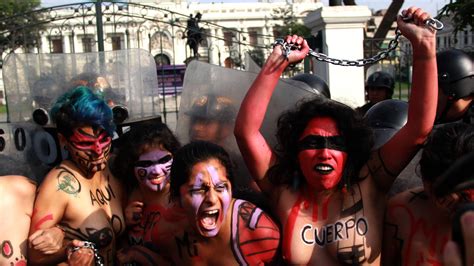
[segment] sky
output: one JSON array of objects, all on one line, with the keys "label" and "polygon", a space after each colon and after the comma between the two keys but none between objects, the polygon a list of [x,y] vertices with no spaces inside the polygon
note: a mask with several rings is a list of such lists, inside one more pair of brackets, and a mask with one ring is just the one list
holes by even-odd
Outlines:
[{"label": "sky", "polygon": [[[442,8],[445,4],[449,3],[449,0],[405,0],[402,8],[407,8],[411,6],[417,6],[422,8],[426,11],[433,16],[435,16],[438,10]],[[392,1],[388,0],[356,0],[357,5],[366,5],[370,8],[376,10],[383,9],[388,7]],[[47,7],[56,5],[69,4],[77,2],[83,2],[88,0],[42,0],[42,6]],[[257,2],[257,0],[187,0],[193,2],[201,2],[205,3],[216,2],[234,2]],[[155,2],[159,2],[159,0],[145,0],[143,1],[133,1],[136,2],[146,3]],[[323,4],[327,6],[329,1],[330,0],[322,0]],[[273,0],[276,1],[282,1],[280,0]]]}]

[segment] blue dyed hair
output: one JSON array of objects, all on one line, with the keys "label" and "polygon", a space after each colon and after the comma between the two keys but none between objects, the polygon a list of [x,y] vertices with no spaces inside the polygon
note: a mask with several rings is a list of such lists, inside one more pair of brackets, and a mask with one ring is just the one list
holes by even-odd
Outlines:
[{"label": "blue dyed hair", "polygon": [[113,121],[113,115],[111,109],[99,94],[93,92],[90,88],[83,86],[79,86],[67,92],[58,98],[51,110],[50,113],[52,120],[56,125],[58,132],[67,137],[72,136],[74,127],[75,128],[83,126],[102,127],[112,137],[115,129],[115,125]]}]

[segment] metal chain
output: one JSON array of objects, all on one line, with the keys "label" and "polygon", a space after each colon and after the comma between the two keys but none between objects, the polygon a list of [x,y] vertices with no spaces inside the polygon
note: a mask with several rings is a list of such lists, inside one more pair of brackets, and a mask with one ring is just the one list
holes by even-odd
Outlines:
[{"label": "metal chain", "polygon": [[97,249],[96,248],[94,243],[89,241],[83,241],[83,246],[76,246],[71,248],[71,252],[75,252],[82,248],[88,248],[92,250],[94,254],[95,261],[95,265],[98,266],[104,266],[104,263],[102,262],[102,258],[99,254]]},{"label": "metal chain", "polygon": [[[390,53],[395,50],[399,43],[399,39],[401,35],[401,31],[397,27],[395,31],[395,38],[390,41],[386,49],[369,58],[360,59],[356,60],[351,60],[332,58],[325,54],[316,52],[311,49],[309,50],[308,54],[316,58],[316,60],[325,62],[336,65],[345,66],[353,66],[360,67],[375,63],[389,56]],[[282,50],[283,55],[287,58],[292,51],[299,48],[295,45],[286,43],[283,39],[277,39],[274,44],[273,47],[280,45]],[[438,19],[430,18],[425,21],[425,25],[431,29],[435,31],[443,29],[444,25]],[[404,21],[410,21],[412,18],[404,18]]]}]

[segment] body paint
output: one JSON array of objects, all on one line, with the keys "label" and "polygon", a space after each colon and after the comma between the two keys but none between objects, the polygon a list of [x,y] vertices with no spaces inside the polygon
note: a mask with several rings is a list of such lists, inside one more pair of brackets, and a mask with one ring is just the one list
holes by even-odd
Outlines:
[{"label": "body paint", "polygon": [[100,128],[96,129],[88,126],[76,128],[73,133],[68,140],[69,145],[68,149],[73,160],[77,165],[87,176],[95,172],[101,171],[105,169],[111,148],[111,138],[104,129]]},{"label": "body paint", "polygon": [[134,165],[134,169],[135,177],[143,184],[148,188],[153,191],[162,191],[169,182],[170,172],[171,167],[173,160],[171,155],[168,151],[157,149],[141,155],[138,160]]}]

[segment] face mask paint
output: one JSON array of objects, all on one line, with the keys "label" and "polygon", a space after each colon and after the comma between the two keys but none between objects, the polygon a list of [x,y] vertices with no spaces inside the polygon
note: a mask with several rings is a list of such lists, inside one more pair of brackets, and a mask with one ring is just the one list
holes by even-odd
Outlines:
[{"label": "face mask paint", "polygon": [[105,169],[111,148],[111,138],[104,129],[100,128],[96,129],[89,126],[76,128],[71,136],[68,140],[68,149],[72,159],[76,164],[87,176],[91,174]]},{"label": "face mask paint", "polygon": [[310,149],[329,149],[342,151],[346,151],[345,143],[345,139],[341,136],[337,136],[327,137],[311,135],[305,137],[300,141],[298,143],[298,151],[300,151]]},{"label": "face mask paint", "polygon": [[227,182],[223,181],[219,178],[219,172],[213,165],[208,165],[204,168],[207,173],[208,174],[200,172],[195,176],[195,180],[192,189],[190,190],[191,198],[191,206],[195,215],[196,227],[200,234],[206,237],[213,237],[217,235],[227,214],[232,198],[228,188]]},{"label": "face mask paint", "polygon": [[157,149],[141,155],[138,161],[134,163],[134,170],[135,176],[144,186],[153,191],[162,191],[169,182],[170,171],[173,160],[171,155],[169,152]]},{"label": "face mask paint", "polygon": [[311,187],[317,191],[329,190],[335,188],[342,178],[343,173],[347,157],[345,142],[344,138],[340,133],[336,123],[333,118],[327,117],[317,117],[310,120],[302,134],[298,146],[298,160],[301,171],[307,182]]}]

